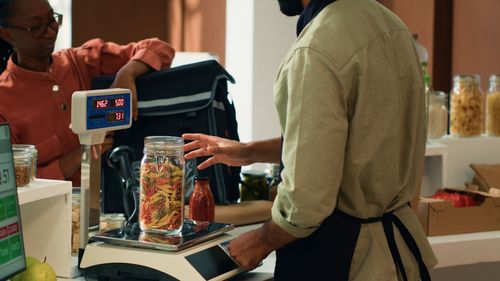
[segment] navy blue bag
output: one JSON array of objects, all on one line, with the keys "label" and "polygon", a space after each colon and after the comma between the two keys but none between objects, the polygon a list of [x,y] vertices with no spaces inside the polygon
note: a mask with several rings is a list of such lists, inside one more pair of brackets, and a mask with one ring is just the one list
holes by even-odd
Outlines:
[{"label": "navy blue bag", "polygon": [[[154,135],[161,135],[180,136],[184,133],[192,132],[209,134],[235,140],[239,140],[234,104],[228,97],[227,82],[235,83],[233,78],[215,59],[176,67],[166,70],[149,73],[140,77],[136,81],[138,96],[138,106],[139,116],[138,121],[133,123],[131,128],[115,132],[114,139],[114,147],[124,145],[129,146],[135,153],[133,163],[133,168],[138,178],[140,162],[143,155],[144,137]],[[206,176],[210,178],[211,191],[217,204],[225,204],[237,202],[239,194],[240,167],[234,167],[218,164],[201,171],[196,170],[196,165],[207,158],[200,158],[186,162],[186,189],[185,198],[188,199],[192,191],[194,176]],[[112,186],[121,186],[122,180],[117,171],[105,164],[103,159],[102,172],[103,200],[105,212],[116,212],[122,210],[116,207],[121,205],[121,195],[117,192],[120,188]],[[98,89],[109,88],[115,77],[97,77],[92,80],[92,89]]]}]

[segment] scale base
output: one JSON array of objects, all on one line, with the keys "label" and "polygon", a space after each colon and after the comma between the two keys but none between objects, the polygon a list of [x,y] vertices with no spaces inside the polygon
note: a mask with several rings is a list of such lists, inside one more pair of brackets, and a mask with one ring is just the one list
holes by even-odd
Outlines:
[{"label": "scale base", "polygon": [[108,281],[116,279],[121,281],[128,280],[189,280],[193,281],[204,280],[225,280],[244,272],[224,250],[224,245],[234,237],[230,235],[225,235],[201,244],[178,252],[174,252],[127,247],[100,242],[91,243],[87,245],[80,266],[86,276]]}]

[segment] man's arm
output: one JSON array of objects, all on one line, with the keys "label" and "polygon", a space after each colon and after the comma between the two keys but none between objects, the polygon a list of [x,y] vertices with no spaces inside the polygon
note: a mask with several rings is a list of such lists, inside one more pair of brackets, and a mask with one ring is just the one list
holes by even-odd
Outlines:
[{"label": "man's arm", "polygon": [[267,140],[245,143],[210,135],[196,133],[194,134],[190,133],[181,135],[186,140],[192,141],[184,145],[184,150],[188,152],[185,156],[186,159],[191,159],[199,157],[209,156],[211,157],[199,165],[197,169],[205,169],[217,163],[221,163],[232,166],[244,166],[259,162],[266,163],[279,163],[281,150],[281,138],[275,138]]}]

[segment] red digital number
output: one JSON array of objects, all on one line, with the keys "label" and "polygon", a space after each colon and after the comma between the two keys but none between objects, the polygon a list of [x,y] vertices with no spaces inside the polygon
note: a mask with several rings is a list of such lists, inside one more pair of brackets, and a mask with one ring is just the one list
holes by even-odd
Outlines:
[{"label": "red digital number", "polygon": [[97,100],[96,103],[96,108],[107,108],[108,106],[108,100]]},{"label": "red digital number", "polygon": [[124,100],[125,102],[124,98],[118,98],[113,101],[115,101],[115,105],[113,106],[117,107],[121,107],[124,106]]},{"label": "red digital number", "polygon": [[124,113],[122,112],[116,112],[115,115],[115,120],[118,121],[119,121],[124,119]]}]

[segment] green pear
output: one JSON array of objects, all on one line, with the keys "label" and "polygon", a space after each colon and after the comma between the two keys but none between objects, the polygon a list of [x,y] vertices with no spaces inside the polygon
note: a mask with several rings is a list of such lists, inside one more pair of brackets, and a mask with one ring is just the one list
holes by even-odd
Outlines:
[{"label": "green pear", "polygon": [[11,281],[23,281],[27,271],[27,269],[33,265],[42,263],[39,260],[33,257],[27,256],[26,259],[26,270],[18,274],[11,278]]},{"label": "green pear", "polygon": [[29,256],[27,256],[26,259],[26,267],[30,267],[32,265],[36,264],[40,264],[41,262],[37,259],[33,257]]},{"label": "green pear", "polygon": [[53,268],[47,263],[38,263],[40,264],[35,264],[27,268],[26,274],[22,280],[23,281],[57,281],[56,273],[55,272]]}]

